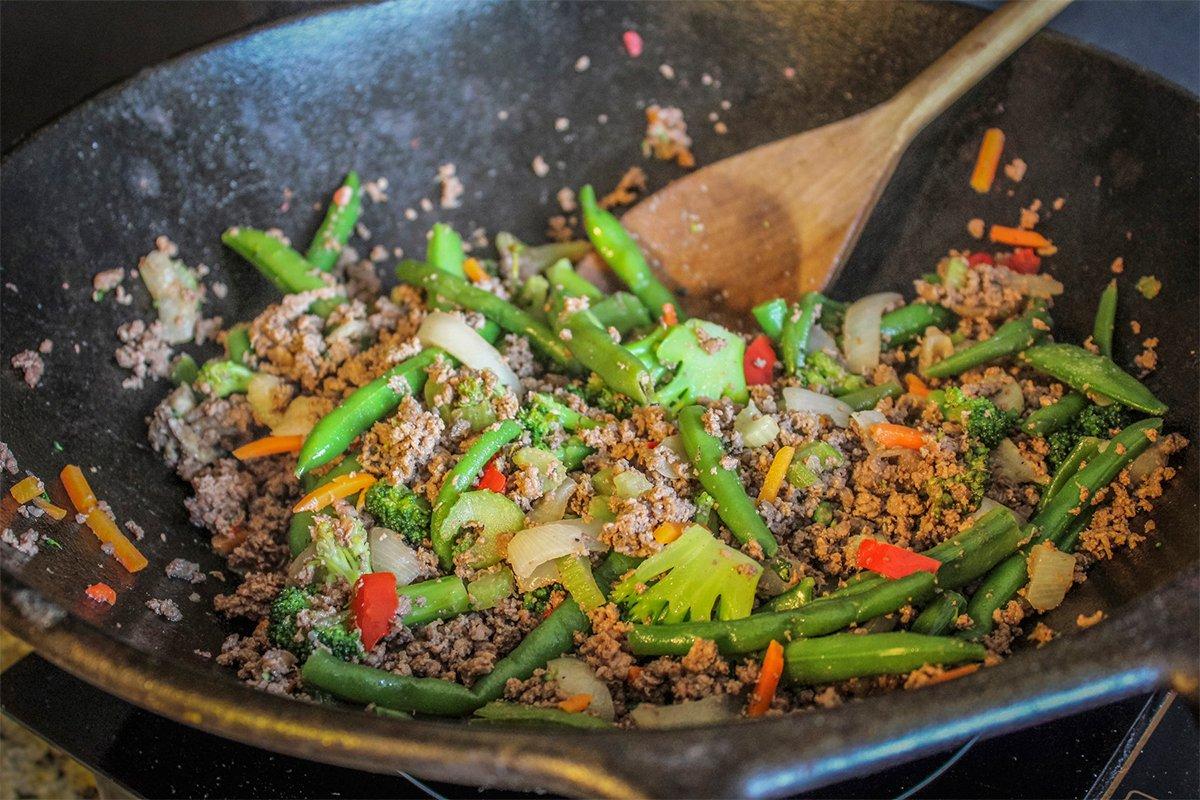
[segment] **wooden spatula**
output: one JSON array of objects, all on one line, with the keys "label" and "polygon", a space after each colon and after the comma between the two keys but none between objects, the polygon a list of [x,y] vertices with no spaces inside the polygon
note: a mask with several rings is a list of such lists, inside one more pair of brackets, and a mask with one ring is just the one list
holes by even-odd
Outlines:
[{"label": "wooden spatula", "polygon": [[791,296],[826,285],[846,261],[865,223],[910,141],[927,124],[1025,42],[1068,4],[1069,0],[1014,0],[988,17],[891,100],[858,115],[726,158],[672,183],[628,211],[621,220],[639,240],[650,261],[689,296],[685,304],[696,314],[716,309],[739,312],[773,296]]}]

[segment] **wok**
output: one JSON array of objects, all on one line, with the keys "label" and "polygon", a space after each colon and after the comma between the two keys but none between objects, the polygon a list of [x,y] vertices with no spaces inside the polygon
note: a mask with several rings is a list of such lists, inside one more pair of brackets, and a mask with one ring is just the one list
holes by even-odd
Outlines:
[{"label": "wok", "polygon": [[[1157,514],[1159,536],[1133,553],[1100,565],[1048,622],[1065,635],[1045,649],[1022,649],[1004,664],[948,684],[781,719],[683,731],[598,733],[492,729],[438,721],[399,721],[281,699],[248,689],[194,650],[216,651],[230,627],[209,610],[210,597],[226,588],[214,579],[195,587],[203,602],[188,602],[192,587],[165,579],[162,567],[174,557],[222,566],[184,514],[185,490],[144,443],[144,419],[167,387],[125,391],[112,356],[118,323],[151,313],[140,284],[132,307],[90,301],[90,276],[102,269],[134,266],[157,234],[171,235],[189,264],[206,263],[230,294],[211,305],[229,321],[249,318],[274,296],[257,274],[218,244],[228,224],[276,225],[305,238],[319,220],[316,208],[347,168],[389,179],[391,203],[366,210],[372,240],[419,253],[432,213],[411,224],[399,212],[433,193],[437,165],[454,161],[468,191],[461,209],[437,214],[464,230],[505,228],[536,242],[560,185],[611,185],[629,164],[644,164],[657,187],[676,174],[673,167],[641,160],[642,105],[656,101],[685,108],[702,162],[859,112],[885,99],[980,20],[978,10],[943,4],[429,4],[353,7],[273,27],[164,64],[66,114],[3,163],[1,281],[4,357],[51,337],[55,343],[41,387],[31,392],[6,368],[0,383],[2,433],[26,470],[51,479],[67,461],[97,467],[91,482],[121,515],[145,526],[149,569],[129,577],[70,519],[52,530],[64,547],[23,562],[4,552],[4,621],[60,666],[124,698],[184,723],[278,751],[384,773],[402,770],[449,781],[596,795],[779,795],[1120,697],[1197,673],[1197,447],[1190,448]],[[850,263],[831,288],[836,297],[903,288],[951,246],[967,247],[966,219],[1014,220],[1018,203],[1067,199],[1047,226],[1061,251],[1049,264],[1068,292],[1054,313],[1060,337],[1081,340],[1114,256],[1126,259],[1117,354],[1127,363],[1140,345],[1123,321],[1139,318],[1145,336],[1159,336],[1161,367],[1147,381],[1172,407],[1169,426],[1197,440],[1197,101],[1179,88],[1057,35],[1040,35],[929,128],[907,154]],[[966,178],[982,128],[998,124],[1031,170],[1012,196],[971,194]],[[69,613],[44,630],[14,611],[14,592],[32,590]],[[171,626],[141,606],[150,596],[175,598],[186,620]],[[82,588],[98,579],[118,588],[120,600],[110,611],[83,599]],[[1132,277],[1154,272],[1167,288],[1152,302],[1131,291]],[[633,25],[644,35],[646,53],[633,61],[619,49],[620,33]],[[729,135],[718,137],[704,119],[727,98]],[[1102,608],[1110,618],[1088,631],[1075,630],[1074,616]],[[538,181],[528,167],[538,153],[552,165],[551,177]],[[7,498],[0,522],[25,530]],[[579,75],[572,65],[587,53],[592,68]],[[566,136],[553,130],[559,116],[572,120]],[[285,186],[295,194],[289,211],[280,211]],[[665,61],[677,72],[672,82],[657,71]]]}]

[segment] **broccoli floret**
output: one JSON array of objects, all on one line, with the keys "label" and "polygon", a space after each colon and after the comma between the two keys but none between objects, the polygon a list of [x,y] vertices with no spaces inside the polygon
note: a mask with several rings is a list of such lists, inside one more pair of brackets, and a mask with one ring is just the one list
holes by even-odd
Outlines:
[{"label": "broccoli floret", "polygon": [[[611,390],[596,374],[592,373],[585,384],[576,392],[590,405],[622,418],[627,418],[639,404],[627,395]],[[575,391],[569,386],[567,391]]]},{"label": "broccoli floret", "polygon": [[964,472],[952,478],[935,477],[927,483],[926,490],[932,502],[931,512],[953,508],[965,513],[975,510],[984,497],[990,475],[988,461],[990,449],[977,441],[971,444],[964,456]]},{"label": "broccoli floret", "polygon": [[236,393],[245,393],[255,373],[245,366],[226,359],[213,359],[206,362],[200,369],[194,383],[195,388],[211,396],[224,397]]},{"label": "broccoli floret", "polygon": [[543,393],[531,393],[526,399],[516,418],[530,434],[533,447],[548,448],[547,440],[560,431],[574,432],[587,423],[583,415],[548,395]]},{"label": "broccoli floret", "polygon": [[274,646],[288,650],[301,659],[307,658],[313,648],[309,638],[314,638],[321,645],[327,648],[338,658],[348,661],[362,655],[361,634],[347,625],[345,619],[340,617],[319,628],[309,637],[299,636],[298,613],[311,608],[311,596],[309,590],[289,585],[281,590],[272,603],[268,617],[268,639]]},{"label": "broccoli floret", "polygon": [[657,360],[662,364],[675,366],[675,375],[666,385],[657,391],[654,397],[655,402],[672,409],[677,409],[705,398],[715,400],[725,396],[742,404],[748,399],[743,362],[745,344],[740,337],[717,324],[698,319],[692,319],[671,329],[656,349]]},{"label": "broccoli floret", "polygon": [[522,602],[523,607],[538,616],[545,614],[554,596],[556,590],[561,590],[561,586],[557,584],[551,584],[523,593]]},{"label": "broccoli floret", "polygon": [[961,423],[964,427],[968,436],[976,440],[989,450],[995,448],[1008,433],[1016,422],[1017,415],[1011,412],[1002,411],[992,402],[986,398],[970,397],[964,394],[960,388],[951,386],[937,396],[935,400],[941,408],[945,419]]},{"label": "broccoli floret", "polygon": [[677,539],[644,561],[612,589],[612,600],[626,608],[630,618],[638,621],[669,623],[687,621],[711,620],[715,607],[719,620],[737,619],[750,614],[762,567],[750,557],[722,543],[703,527],[692,525]]},{"label": "broccoli floret", "polygon": [[370,572],[370,556],[367,532],[359,520],[344,520],[327,516],[317,516],[312,525],[313,542],[317,562],[323,569],[327,581],[340,577],[349,584],[353,585],[364,572]]},{"label": "broccoli floret", "polygon": [[476,374],[464,374],[455,382],[450,401],[443,403],[436,402],[446,391],[446,384],[432,380],[427,381],[424,391],[424,395],[427,406],[437,411],[447,425],[451,426],[463,419],[471,426],[471,432],[478,432],[496,422],[495,414],[489,394],[480,375]]},{"label": "broccoli floret", "polygon": [[397,486],[385,481],[377,481],[368,490],[364,502],[366,510],[383,526],[397,532],[413,545],[417,545],[429,535],[431,516],[431,506],[425,498],[402,486]]},{"label": "broccoli floret", "polygon": [[1084,408],[1076,418],[1066,427],[1047,436],[1049,450],[1047,456],[1048,467],[1053,471],[1057,469],[1074,448],[1080,438],[1087,436],[1108,439],[1131,422],[1132,416],[1124,406],[1114,403],[1107,406],[1091,405]]},{"label": "broccoli floret", "polygon": [[827,388],[831,395],[839,396],[868,387],[866,379],[862,376],[851,373],[835,358],[828,353],[818,350],[807,354],[804,366],[798,370],[797,375],[802,384],[810,388],[815,386]]}]

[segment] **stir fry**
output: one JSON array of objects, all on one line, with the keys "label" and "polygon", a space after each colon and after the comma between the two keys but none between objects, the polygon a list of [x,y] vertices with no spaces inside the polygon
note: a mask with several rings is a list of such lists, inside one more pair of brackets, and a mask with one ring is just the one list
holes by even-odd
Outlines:
[{"label": "stir fry", "polygon": [[[195,491],[187,507],[244,582],[217,607],[248,627],[228,640],[217,660],[270,692],[363,704],[384,713],[469,717],[479,723],[665,727],[829,706],[851,697],[954,679],[1003,658],[1034,615],[1057,608],[1088,565],[1142,539],[1150,525],[1135,527],[1174,472],[1167,459],[1187,442],[1162,428],[1167,406],[1113,359],[1117,287],[1070,303],[1098,302],[1094,332],[1082,344],[1055,337],[1051,312],[1064,287],[1041,270],[1031,231],[992,230],[998,252],[951,252],[915,284],[913,300],[892,292],[838,300],[817,292],[758,304],[741,332],[687,314],[671,290],[656,278],[635,241],[587,186],[578,193],[587,240],[532,246],[501,233],[495,261],[468,251],[452,227],[434,225],[424,261],[401,260],[389,292],[345,248],[361,208],[359,178],[349,175],[304,255],[277,235],[239,225],[222,240],[284,293],[280,301],[223,334],[226,354],[203,364],[177,362],[176,388],[150,418],[152,443]],[[625,288],[601,290],[602,274]]]}]

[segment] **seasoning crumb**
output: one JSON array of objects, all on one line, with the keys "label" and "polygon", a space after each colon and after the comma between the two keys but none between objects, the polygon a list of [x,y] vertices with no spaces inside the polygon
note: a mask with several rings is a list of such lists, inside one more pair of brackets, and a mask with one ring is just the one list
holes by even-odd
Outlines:
[{"label": "seasoning crumb", "polygon": [[1046,625],[1042,622],[1038,622],[1029,635],[1029,640],[1034,642],[1040,647],[1052,641],[1056,634],[1053,629]]},{"label": "seasoning crumb", "polygon": [[1005,165],[1004,170],[1006,176],[1012,181],[1018,183],[1022,181],[1025,176],[1027,169],[1027,164],[1021,158],[1014,158],[1011,162]]},{"label": "seasoning crumb", "polygon": [[1056,197],[1052,202],[1052,210],[1058,211],[1062,209],[1065,205],[1066,200],[1062,197]]},{"label": "seasoning crumb", "polygon": [[463,184],[456,174],[456,165],[452,163],[439,165],[437,179],[440,185],[440,206],[447,209],[460,207],[464,189]]},{"label": "seasoning crumb", "polygon": [[973,218],[967,222],[967,231],[974,239],[980,239],[984,236],[985,230],[985,224],[983,220],[979,218]]},{"label": "seasoning crumb", "polygon": [[1162,282],[1153,275],[1146,275],[1138,279],[1135,287],[1140,294],[1147,300],[1151,300],[1158,296],[1162,288]]},{"label": "seasoning crumb", "polygon": [[433,210],[433,205],[432,201],[428,198],[422,198],[419,202],[419,206],[423,212],[429,212]]},{"label": "seasoning crumb", "polygon": [[714,126],[714,132],[720,135],[724,135],[728,133],[728,128],[726,124],[722,121],[717,121]]},{"label": "seasoning crumb", "polygon": [[1124,264],[1124,258],[1119,256],[1112,261],[1110,265],[1110,269],[1112,273],[1117,274],[1123,273],[1125,265]]},{"label": "seasoning crumb", "polygon": [[1142,327],[1140,321],[1134,319],[1130,321],[1130,328],[1132,332],[1136,335],[1141,333]]},{"label": "seasoning crumb", "polygon": [[577,205],[576,196],[574,190],[569,187],[563,186],[557,193],[556,198],[561,209],[566,213],[571,213],[577,210]]},{"label": "seasoning crumb", "polygon": [[129,530],[137,541],[142,541],[145,536],[145,531],[139,524],[132,520],[128,520],[124,524],[127,530]]},{"label": "seasoning crumb", "polygon": [[791,66],[784,67],[783,74],[784,78],[788,80],[793,80],[796,76],[796,72],[795,68]]},{"label": "seasoning crumb", "polygon": [[1081,614],[1077,616],[1076,624],[1079,628],[1084,629],[1092,627],[1100,622],[1106,616],[1102,610],[1098,609],[1091,615],[1085,615]]},{"label": "seasoning crumb", "polygon": [[44,363],[40,355],[35,350],[24,350],[13,356],[10,361],[12,367],[20,373],[24,382],[31,388],[36,388],[44,373]]},{"label": "seasoning crumb", "polygon": [[659,73],[665,78],[669,80],[675,79],[676,75],[672,66],[668,64],[664,63],[659,66]]},{"label": "seasoning crumb", "polygon": [[640,166],[632,166],[623,174],[616,187],[598,202],[601,207],[610,210],[615,207],[631,204],[637,200],[639,194],[645,192],[647,184],[647,177],[645,171]]},{"label": "seasoning crumb", "polygon": [[687,168],[695,165],[695,159],[690,149],[692,141],[687,134],[687,127],[681,110],[676,107],[661,107],[657,105],[651,105],[646,110],[647,128],[642,144],[643,154],[667,161],[674,160],[679,166]]},{"label": "seasoning crumb", "polygon": [[587,70],[590,66],[590,58],[586,55],[582,55],[576,60],[574,67],[575,71],[581,73]]},{"label": "seasoning crumb", "polygon": [[539,177],[544,177],[549,174],[550,168],[548,164],[545,160],[542,155],[538,154],[534,158],[531,163],[531,168],[535,175]]}]

